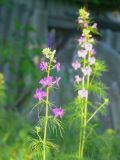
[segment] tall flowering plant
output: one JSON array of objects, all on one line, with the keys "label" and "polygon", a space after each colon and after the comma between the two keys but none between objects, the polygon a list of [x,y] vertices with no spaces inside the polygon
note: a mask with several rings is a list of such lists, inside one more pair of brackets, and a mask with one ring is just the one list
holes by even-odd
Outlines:
[{"label": "tall flowering plant", "polygon": [[[53,72],[60,72],[60,63],[56,61],[55,56],[56,51],[54,50],[53,52],[51,49],[47,48],[44,49],[43,49],[42,53],[44,57],[44,60],[42,60],[38,67],[40,70],[40,71],[44,73],[44,77],[39,81],[40,87],[36,89],[34,96],[34,97],[38,102],[34,107],[34,108],[38,107],[38,116],[39,120],[38,125],[36,128],[36,132],[38,137],[38,143],[40,144],[40,148],[42,152],[42,159],[45,160],[46,160],[47,154],[46,155],[48,147],[49,148],[54,149],[58,148],[57,147],[55,144],[48,140],[48,133],[49,129],[55,130],[57,126],[59,128],[61,135],[63,129],[62,124],[60,120],[63,116],[64,114],[64,110],[60,107],[55,106],[54,103],[50,102],[50,91],[51,93],[53,89],[59,88],[60,78],[61,80],[61,78],[57,76],[52,76]],[[44,110],[44,114],[43,112],[41,116],[40,114],[40,110],[43,108],[42,113]],[[33,146],[37,146],[37,143],[36,145]]]},{"label": "tall flowering plant", "polygon": [[[96,34],[98,33],[97,28],[97,24],[90,21],[89,13],[84,9],[79,9],[78,26],[82,29],[82,34],[78,40],[78,44],[77,51],[76,59],[73,61],[72,66],[76,72],[75,79],[75,88],[77,92],[77,97],[75,98],[74,105],[75,109],[74,111],[75,115],[75,119],[78,119],[80,123],[79,128],[80,135],[79,138],[78,150],[77,159],[78,159],[82,160],[84,156],[86,142],[91,130],[90,127],[90,123],[93,118],[96,114],[98,112],[105,107],[108,103],[108,99],[104,97],[106,97],[104,84],[101,82],[101,78],[102,72],[106,70],[106,68],[103,62],[99,60],[96,59],[96,53],[93,46],[95,44],[95,40],[92,35],[92,34]],[[91,100],[90,102],[90,96],[91,98],[94,94],[96,98],[100,98],[99,99],[98,101]]]}]

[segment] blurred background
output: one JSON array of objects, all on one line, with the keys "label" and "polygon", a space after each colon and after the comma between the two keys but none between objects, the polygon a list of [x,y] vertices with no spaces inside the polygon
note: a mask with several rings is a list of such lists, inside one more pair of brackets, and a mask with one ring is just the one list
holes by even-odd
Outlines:
[{"label": "blurred background", "polygon": [[[93,142],[97,148],[94,152],[94,154],[98,154],[98,149],[102,159],[96,157],[95,160],[99,159],[102,160],[120,160],[120,150],[117,137],[119,137],[120,121],[120,45],[120,0],[0,0],[0,160],[27,160],[38,159],[35,157],[33,158],[32,152],[30,152],[27,146],[28,145],[27,138],[30,137],[33,132],[37,119],[37,112],[31,110],[35,103],[33,99],[33,95],[41,75],[37,67],[37,66],[40,61],[42,48],[49,46],[50,47],[57,50],[57,58],[61,63],[62,69],[60,74],[62,78],[60,90],[51,98],[60,106],[68,104],[74,96],[73,89],[73,71],[71,65],[76,50],[77,40],[82,32],[78,30],[77,23],[77,15],[78,9],[84,6],[90,11],[91,15],[98,25],[98,29],[102,35],[96,37],[97,41],[95,46],[98,58],[104,60],[109,70],[103,75],[103,80],[109,88],[109,94],[110,103],[106,110],[106,114],[104,116],[98,115],[100,122],[98,132],[103,134],[97,138],[101,141],[100,145]],[[66,144],[70,146],[69,149],[73,153],[74,147],[67,138],[67,134],[74,138],[76,132],[73,133],[70,128],[66,132],[64,143],[62,139],[58,143],[62,144],[63,152],[67,154]],[[100,147],[104,144],[108,146],[104,146],[100,151]]]}]

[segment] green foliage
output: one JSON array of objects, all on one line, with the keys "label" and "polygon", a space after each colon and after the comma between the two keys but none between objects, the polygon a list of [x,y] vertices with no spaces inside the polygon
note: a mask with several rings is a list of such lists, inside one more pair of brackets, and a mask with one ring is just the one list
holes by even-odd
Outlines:
[{"label": "green foliage", "polygon": [[93,69],[93,74],[96,78],[100,78],[102,75],[107,69],[106,65],[105,65],[104,61],[98,60],[97,60]]},{"label": "green foliage", "polygon": [[2,68],[3,70],[5,65],[9,66],[8,67],[8,69],[7,74],[10,76],[7,76],[6,83],[7,95],[9,95],[6,100],[6,104],[9,104],[9,107],[20,107],[18,106],[17,105],[18,101],[20,102],[21,106],[25,104],[24,103],[28,102],[29,104],[30,100],[31,94],[35,86],[35,80],[38,80],[40,76],[38,73],[37,65],[39,62],[41,54],[41,49],[37,48],[29,48],[31,47],[24,48],[22,42],[16,42],[16,44],[11,44],[11,43],[3,45],[5,44],[1,43],[0,48],[0,53],[1,51],[0,58],[0,63],[3,68]]},{"label": "green foliage", "polygon": [[24,115],[13,112],[3,110],[5,109],[0,109],[0,140],[1,138],[0,145],[0,158],[3,160],[9,160],[7,159],[14,160],[20,160],[24,159],[25,160],[32,159],[32,155],[30,152],[28,144],[28,139],[29,135],[30,125],[26,120],[24,117],[26,116]]},{"label": "green foliage", "polygon": [[[9,112],[1,109],[0,112],[0,140],[1,138],[0,145],[0,158],[3,160],[34,160],[38,160],[42,157],[40,157],[40,152],[37,154],[36,150],[37,151],[40,151],[40,141],[36,138],[35,137],[31,138],[32,137],[30,131],[32,127],[29,122],[25,119],[25,115],[23,114],[19,114],[15,112]],[[94,132],[93,133],[88,139],[86,146],[85,156],[89,158],[84,159],[87,160],[104,160],[102,159],[108,160],[113,159],[111,160],[116,160],[120,159],[120,149],[119,142],[120,132],[118,131],[116,132],[110,129],[107,129],[103,134],[99,134]],[[60,146],[59,151],[53,153],[48,150],[47,154],[47,158],[50,160],[68,160],[68,159],[72,160],[77,159],[72,156],[76,154],[76,148],[78,139],[75,138],[79,136],[78,128],[79,122],[76,122],[71,124],[71,123],[65,116],[64,120],[65,126],[64,138],[62,139],[58,137],[57,138],[53,136],[58,145]]]},{"label": "green foliage", "polygon": [[110,129],[107,130],[102,134],[101,135],[97,134],[93,134],[91,138],[91,140],[89,140],[86,146],[87,146],[87,149],[86,154],[88,154],[92,159],[99,160],[104,160],[102,159],[108,160],[113,159],[111,160],[116,160],[120,159],[120,152],[119,139],[120,133],[119,131],[115,132],[114,130]]},{"label": "green foliage", "polygon": [[[111,160],[116,160],[120,159],[120,150],[119,141],[120,133],[119,131],[115,131],[111,129],[107,129],[107,130],[100,134],[93,131],[91,131],[92,133],[87,137],[87,141],[85,149],[85,156],[84,160],[108,160],[113,159]],[[68,160],[68,159],[72,160],[76,160],[78,159],[73,156],[76,155],[76,148],[78,140],[77,137],[79,137],[78,127],[79,123],[80,122],[73,122],[71,125],[71,122],[64,121],[68,123],[66,123],[65,128],[66,128],[65,130],[64,139],[58,141],[61,147],[60,146],[59,153],[58,151],[55,155],[55,158],[52,157],[53,159],[58,160],[61,158],[63,160]],[[99,126],[97,125],[93,128],[95,129],[99,128]],[[93,124],[92,126],[93,127]]]},{"label": "green foliage", "polygon": [[2,73],[0,73],[0,105],[3,106],[6,102],[6,90],[5,92],[6,88],[5,90],[4,78]]},{"label": "green foliage", "polygon": [[50,116],[49,119],[48,126],[49,130],[50,130],[57,136],[59,132],[62,138],[63,134],[64,131],[62,122],[58,119],[57,119],[54,117]]}]

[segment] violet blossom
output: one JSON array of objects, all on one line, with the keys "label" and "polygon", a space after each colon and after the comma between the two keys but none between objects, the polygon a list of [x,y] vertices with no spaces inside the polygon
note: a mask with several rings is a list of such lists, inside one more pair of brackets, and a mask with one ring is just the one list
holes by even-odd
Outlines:
[{"label": "violet blossom", "polygon": [[45,78],[41,79],[39,83],[43,85],[43,87],[50,86],[52,85],[53,81],[53,77],[51,76],[47,76],[49,77],[43,77]]},{"label": "violet blossom", "polygon": [[96,60],[95,57],[89,57],[88,60],[90,64],[91,65],[95,64]]},{"label": "violet blossom", "polygon": [[88,96],[88,90],[83,89],[78,91],[78,96],[82,98],[87,98]]},{"label": "violet blossom", "polygon": [[46,98],[46,92],[42,91],[42,89],[41,88],[37,88],[35,94],[34,93],[34,98],[39,100],[40,102],[45,96]]},{"label": "violet blossom", "polygon": [[97,27],[97,23],[94,23],[92,26],[92,28],[96,29]]},{"label": "violet blossom", "polygon": [[56,77],[56,82],[55,80],[57,87],[59,87],[59,83],[61,78],[60,77]]},{"label": "violet blossom", "polygon": [[52,109],[53,114],[54,112],[55,118],[59,117],[62,118],[64,114],[64,109],[60,108],[56,108],[58,107]]},{"label": "violet blossom", "polygon": [[84,75],[87,76],[85,75],[90,75],[92,71],[92,70],[89,66],[85,66],[87,67],[84,67],[81,69]]},{"label": "violet blossom", "polygon": [[76,70],[80,68],[81,67],[81,63],[80,65],[79,61],[76,60],[76,61],[72,63],[72,67]]},{"label": "violet blossom", "polygon": [[88,27],[88,23],[84,22],[86,23],[83,24],[85,28]]},{"label": "violet blossom", "polygon": [[60,62],[56,63],[55,67],[58,73],[60,70],[60,63],[58,63]]},{"label": "violet blossom", "polygon": [[78,83],[82,81],[81,77],[79,75],[75,75],[75,82]]},{"label": "violet blossom", "polygon": [[93,45],[89,43],[85,43],[83,46],[86,50],[87,51],[92,51],[93,47]]},{"label": "violet blossom", "polygon": [[42,61],[39,65],[39,69],[42,71],[47,70],[48,64],[48,63],[43,61],[43,63]]},{"label": "violet blossom", "polygon": [[55,30],[54,29],[52,30],[48,33],[48,47],[52,49],[54,48],[55,40]]},{"label": "violet blossom", "polygon": [[79,57],[84,58],[86,57],[87,53],[87,51],[85,50],[79,50],[77,53]]},{"label": "violet blossom", "polygon": [[95,55],[96,53],[95,49],[92,49],[91,52],[92,55]]},{"label": "violet blossom", "polygon": [[78,39],[79,44],[81,44],[85,42],[85,38],[86,37],[82,36]]},{"label": "violet blossom", "polygon": [[83,19],[82,21],[81,17],[78,17],[78,22],[79,24],[83,23]]}]

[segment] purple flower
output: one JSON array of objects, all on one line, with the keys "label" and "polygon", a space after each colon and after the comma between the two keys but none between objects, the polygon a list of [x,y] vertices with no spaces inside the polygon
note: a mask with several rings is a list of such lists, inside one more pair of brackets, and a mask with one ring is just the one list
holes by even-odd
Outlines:
[{"label": "purple flower", "polygon": [[88,91],[84,89],[78,91],[78,96],[80,96],[82,98],[87,98],[88,96]]},{"label": "purple flower", "polygon": [[88,27],[88,23],[85,22],[83,25],[85,28]]},{"label": "purple flower", "polygon": [[78,40],[78,41],[80,45],[85,42],[85,37],[81,36]]},{"label": "purple flower", "polygon": [[85,43],[83,47],[88,51],[92,51],[93,47],[92,44],[88,43]]},{"label": "purple flower", "polygon": [[49,77],[46,77],[42,79],[41,79],[39,83],[43,85],[43,87],[50,86],[51,86],[53,81],[53,77],[51,76],[47,76]]},{"label": "purple flower", "polygon": [[79,67],[80,69],[81,63],[80,65],[79,61],[76,61],[72,63],[72,66],[76,71]]},{"label": "purple flower", "polygon": [[55,40],[55,30],[51,30],[48,34],[48,47],[52,49],[54,48]]},{"label": "purple flower", "polygon": [[89,57],[88,62],[89,60],[90,65],[96,64],[95,63],[96,60],[95,57]]},{"label": "purple flower", "polygon": [[58,73],[60,70],[60,63],[58,62],[55,66],[55,67]]},{"label": "purple flower", "polygon": [[42,61],[39,65],[39,69],[42,71],[47,70],[48,64],[48,63],[43,61],[43,63]]},{"label": "purple flower", "polygon": [[46,98],[46,92],[42,91],[42,89],[41,88],[37,88],[35,94],[34,93],[34,98],[39,100],[39,101],[43,99],[45,96]]},{"label": "purple flower", "polygon": [[87,67],[83,67],[82,70],[83,73],[86,77],[86,75],[90,75],[92,71],[92,69],[90,67],[86,66]]},{"label": "purple flower", "polygon": [[82,81],[81,77],[79,75],[75,75],[75,82],[78,83]]},{"label": "purple flower", "polygon": [[91,51],[92,56],[93,55],[97,54],[96,53],[96,52],[93,48]]},{"label": "purple flower", "polygon": [[57,87],[59,87],[59,82],[61,78],[60,77],[56,77],[56,82],[55,80]]},{"label": "purple flower", "polygon": [[87,51],[85,50],[81,50],[77,52],[78,56],[82,58],[85,58],[87,54]]},{"label": "purple flower", "polygon": [[94,23],[92,26],[92,28],[96,29],[97,27],[97,23]]},{"label": "purple flower", "polygon": [[82,21],[81,17],[78,17],[78,22],[79,24],[83,23],[83,19]]},{"label": "purple flower", "polygon": [[59,117],[62,118],[64,114],[64,109],[60,108],[56,108],[58,107],[52,109],[53,114],[54,112],[55,118]]}]

